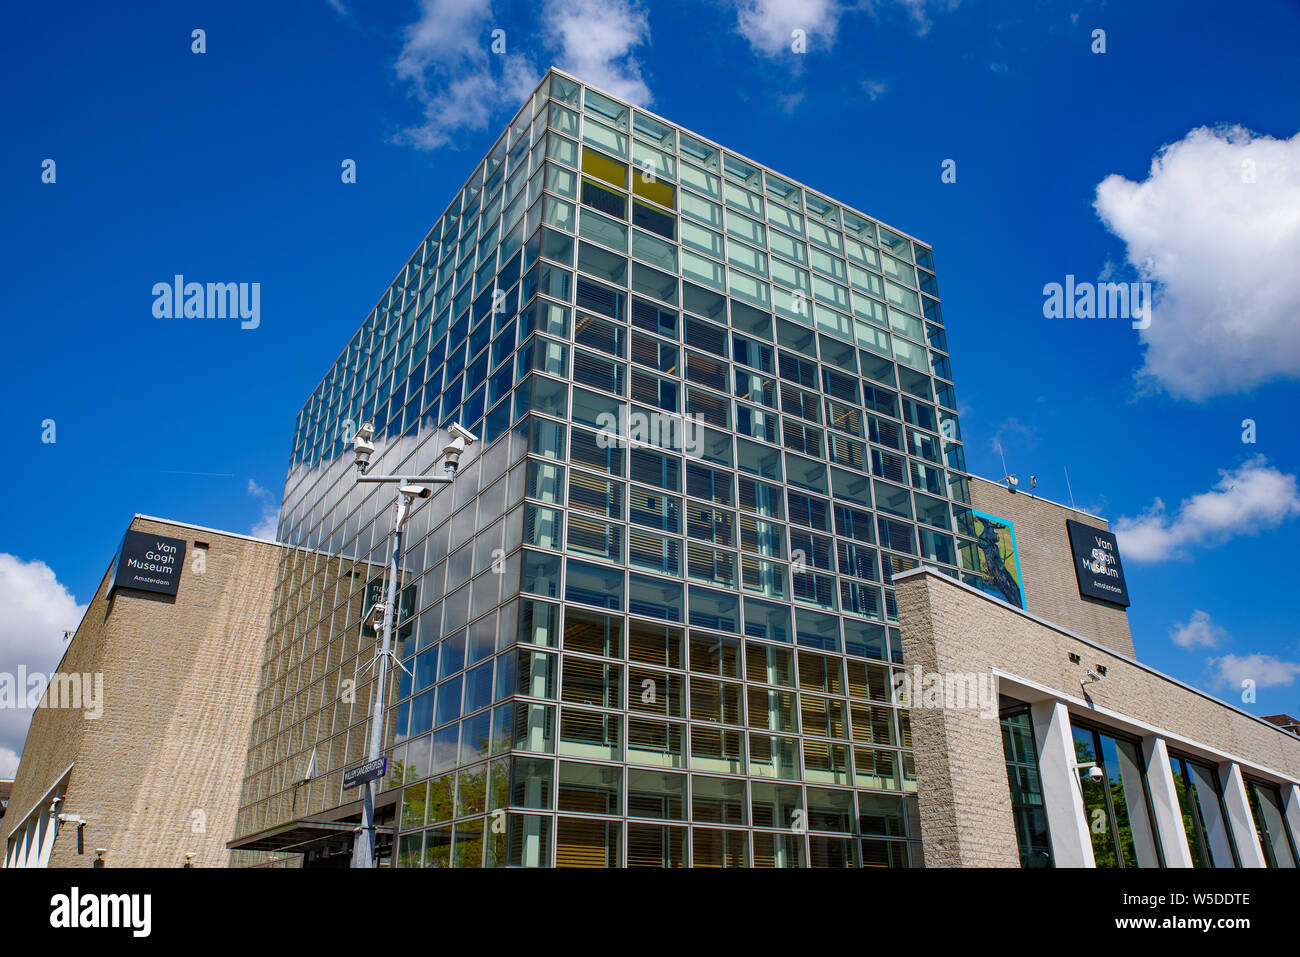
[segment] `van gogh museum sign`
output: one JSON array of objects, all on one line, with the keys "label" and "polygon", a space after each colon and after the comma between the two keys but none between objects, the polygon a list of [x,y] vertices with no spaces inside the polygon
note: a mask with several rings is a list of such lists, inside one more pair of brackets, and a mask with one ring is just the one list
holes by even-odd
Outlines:
[{"label": "van gogh museum sign", "polygon": [[117,558],[113,587],[125,587],[171,595],[176,595],[186,547],[185,541],[134,531],[127,531]]},{"label": "van gogh museum sign", "polygon": [[1115,536],[1109,532],[1072,520],[1067,520],[1068,529],[1080,595],[1127,607],[1130,603]]}]

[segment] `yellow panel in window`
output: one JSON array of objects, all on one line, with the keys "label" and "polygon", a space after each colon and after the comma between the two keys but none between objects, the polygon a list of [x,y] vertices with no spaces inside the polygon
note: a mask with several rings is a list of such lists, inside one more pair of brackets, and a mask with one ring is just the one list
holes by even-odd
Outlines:
[{"label": "yellow panel in window", "polygon": [[622,189],[627,189],[627,166],[593,150],[584,148],[582,154],[582,168],[583,172],[603,180]]},{"label": "yellow panel in window", "polygon": [[647,182],[643,176],[639,173],[634,176],[633,192],[637,195],[670,209],[675,209],[675,187],[656,178]]}]

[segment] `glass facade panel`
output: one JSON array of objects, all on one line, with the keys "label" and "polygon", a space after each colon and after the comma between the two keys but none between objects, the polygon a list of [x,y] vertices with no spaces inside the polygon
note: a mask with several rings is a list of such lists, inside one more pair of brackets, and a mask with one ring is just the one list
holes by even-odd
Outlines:
[{"label": "glass facade panel", "polygon": [[[1162,867],[1149,812],[1149,799],[1146,791],[1144,766],[1136,743],[1076,724],[1073,729],[1076,758],[1081,768],[1080,779],[1096,867]],[[1095,778],[1087,773],[1091,765],[1100,768],[1103,776]]]},{"label": "glass facade panel", "polygon": [[1029,709],[1022,709],[1002,716],[1001,723],[1004,750],[1021,866],[1027,868],[1053,867],[1050,840],[1038,766],[1037,753]]}]

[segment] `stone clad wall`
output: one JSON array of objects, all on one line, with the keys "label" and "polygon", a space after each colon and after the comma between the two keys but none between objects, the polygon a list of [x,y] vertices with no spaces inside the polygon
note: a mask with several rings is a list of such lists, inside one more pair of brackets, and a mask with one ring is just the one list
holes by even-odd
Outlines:
[{"label": "stone clad wall", "polygon": [[[1225,755],[1262,776],[1272,774],[1300,782],[1300,739],[1123,657],[1034,618],[928,569],[919,569],[896,578],[904,659],[908,668],[953,673],[997,671],[1049,690],[1067,703],[1072,717],[1085,717],[1123,729],[1125,720],[1159,730],[1171,749],[1207,756]],[[911,715],[926,866],[1015,866],[1018,860],[999,722],[979,717],[976,709],[960,711],[913,707]],[[1082,690],[1080,680],[1099,665],[1106,667],[1106,677]],[[1078,664],[1068,661],[1071,652],[1081,656]]]},{"label": "stone clad wall", "polygon": [[[275,544],[137,517],[130,529],[186,540],[185,564],[176,597],[125,589],[108,596],[110,580],[105,576],[58,670],[103,673],[103,715],[92,721],[76,710],[37,710],[25,746],[5,827],[12,829],[71,763],[73,768],[61,812],[86,817],[85,855],[77,855],[75,828],[60,827],[50,866],[91,866],[95,847],[108,848],[107,866],[182,866],[187,852],[195,854],[194,866],[226,866],[238,802],[279,552]],[[208,543],[202,574],[196,570],[195,540]]]}]

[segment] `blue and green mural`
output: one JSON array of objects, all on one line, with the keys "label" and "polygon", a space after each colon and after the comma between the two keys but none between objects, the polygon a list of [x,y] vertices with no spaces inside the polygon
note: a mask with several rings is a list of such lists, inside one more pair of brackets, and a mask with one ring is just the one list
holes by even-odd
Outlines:
[{"label": "blue and green mural", "polygon": [[972,510],[966,514],[970,528],[962,529],[976,540],[975,570],[981,577],[983,590],[992,595],[1017,607],[1024,608],[1023,585],[1013,523],[999,517]]}]

